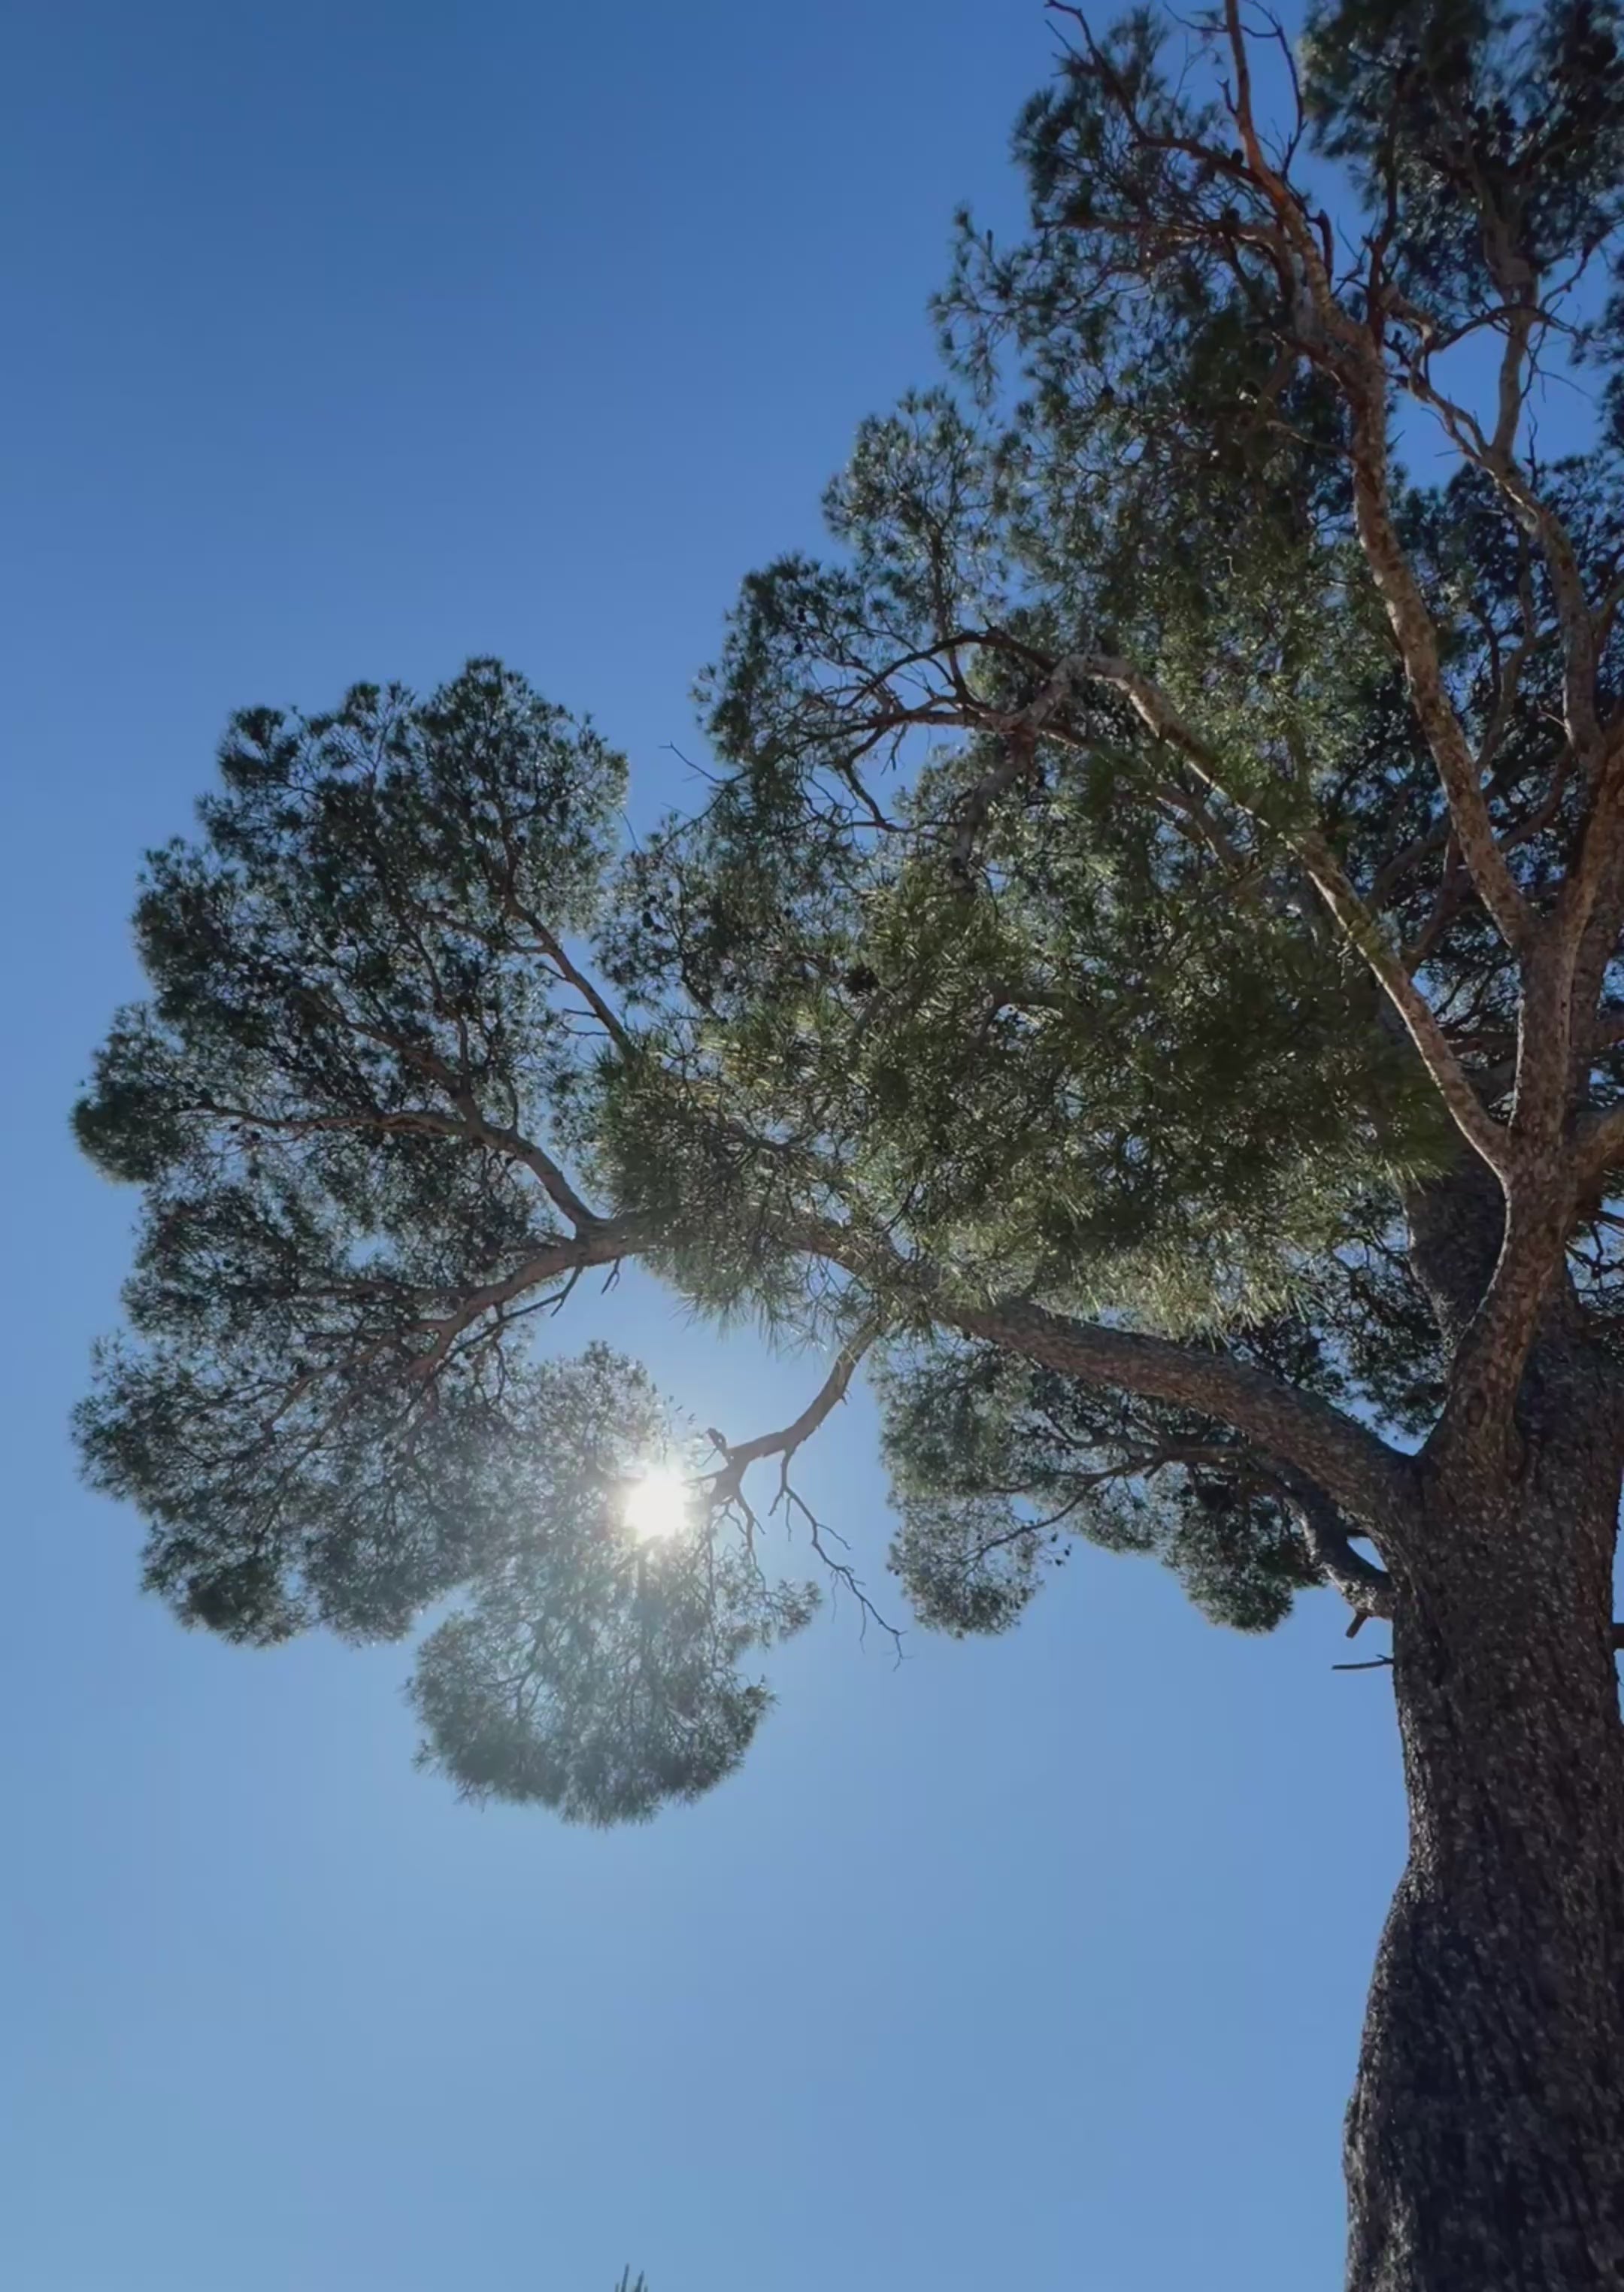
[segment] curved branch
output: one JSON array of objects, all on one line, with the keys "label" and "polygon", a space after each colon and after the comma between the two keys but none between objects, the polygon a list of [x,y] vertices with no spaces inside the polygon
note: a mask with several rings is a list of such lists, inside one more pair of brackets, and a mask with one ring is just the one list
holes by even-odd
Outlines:
[{"label": "curved branch", "polygon": [[1287,1472],[1279,1475],[1282,1489],[1301,1528],[1312,1558],[1328,1583],[1342,1594],[1355,1612],[1349,1636],[1370,1617],[1390,1618],[1393,1611],[1393,1585],[1387,1572],[1354,1550],[1339,1513],[1314,1485],[1297,1473]]},{"label": "curved branch", "polygon": [[599,1222],[577,1238],[561,1239],[527,1259],[510,1276],[466,1293],[452,1312],[427,1326],[433,1339],[428,1350],[412,1364],[411,1375],[426,1381],[443,1362],[457,1337],[484,1316],[565,1275],[572,1285],[580,1273],[597,1266],[614,1266],[637,1253],[642,1239],[636,1220],[624,1217]]},{"label": "curved branch", "polygon": [[1416,1514],[1412,1460],[1336,1407],[1262,1368],[1217,1350],[1067,1316],[1024,1297],[979,1299],[956,1291],[942,1270],[901,1255],[887,1237],[826,1221],[802,1219],[778,1232],[782,1247],[840,1267],[884,1298],[888,1292],[921,1311],[940,1326],[989,1342],[1092,1385],[1188,1406],[1230,1425],[1279,1466],[1302,1473],[1346,1513],[1387,1541],[1404,1533]]},{"label": "curved branch", "polygon": [[796,1451],[814,1434],[845,1397],[852,1376],[872,1340],[872,1327],[845,1344],[818,1392],[797,1417],[783,1428],[739,1443],[730,1443],[712,1427],[708,1435],[727,1461],[712,1480],[712,1500],[719,1505],[743,1503],[743,1478],[752,1465],[773,1456],[780,1457],[784,1473]]},{"label": "curved branch", "polygon": [[1402,1531],[1414,1509],[1410,1464],[1404,1457],[1336,1408],[1242,1360],[1152,1336],[1073,1319],[1019,1298],[979,1306],[937,1296],[932,1309],[942,1322],[1088,1383],[1194,1408],[1229,1424],[1276,1465],[1317,1484],[1339,1508],[1381,1537]]},{"label": "curved branch", "polygon": [[802,1521],[813,1551],[836,1583],[853,1597],[862,1612],[864,1634],[871,1621],[891,1639],[900,1656],[902,1634],[873,1604],[850,1562],[833,1554],[824,1540],[826,1535],[845,1542],[812,1512],[790,1481],[790,1467],[794,1456],[846,1397],[852,1376],[879,1330],[872,1320],[842,1347],[827,1377],[811,1401],[787,1426],[743,1442],[730,1444],[716,1428],[707,1428],[708,1437],[727,1460],[720,1471],[710,1476],[709,1502],[714,1510],[731,1508],[743,1521],[746,1539],[752,1546],[758,1519],[743,1491],[744,1476],[752,1465],[773,1455],[780,1459],[779,1485],[771,1510]]}]

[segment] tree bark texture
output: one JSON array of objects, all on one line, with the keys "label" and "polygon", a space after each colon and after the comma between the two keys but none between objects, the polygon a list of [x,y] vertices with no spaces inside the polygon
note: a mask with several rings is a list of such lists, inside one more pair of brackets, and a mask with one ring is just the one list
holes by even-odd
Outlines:
[{"label": "tree bark texture", "polygon": [[1394,1674],[1410,1808],[1410,1854],[1379,1947],[1347,2135],[1350,2292],[1591,2292],[1624,2286],[1624,1749],[1610,1618],[1620,1475],[1619,1406],[1613,1372],[1587,1347],[1552,1340],[1538,1347],[1523,1387],[1516,1454],[1496,1465],[1469,1454],[1422,1461],[1422,1532],[1393,1568]]}]

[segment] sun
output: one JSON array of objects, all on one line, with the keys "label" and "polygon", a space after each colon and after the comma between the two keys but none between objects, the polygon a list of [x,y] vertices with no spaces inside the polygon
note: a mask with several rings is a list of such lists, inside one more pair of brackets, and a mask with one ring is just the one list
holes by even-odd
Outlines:
[{"label": "sun", "polygon": [[662,1541],[677,1534],[688,1521],[691,1491],[683,1476],[668,1467],[654,1467],[631,1484],[624,1501],[624,1519],[638,1542]]}]

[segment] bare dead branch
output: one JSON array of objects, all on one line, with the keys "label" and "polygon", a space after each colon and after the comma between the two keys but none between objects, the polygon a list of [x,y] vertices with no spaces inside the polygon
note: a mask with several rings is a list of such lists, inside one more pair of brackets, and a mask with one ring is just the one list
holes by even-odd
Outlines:
[{"label": "bare dead branch", "polygon": [[872,1341],[872,1328],[844,1344],[816,1396],[789,1425],[739,1443],[728,1443],[712,1429],[709,1436],[726,1458],[722,1469],[711,1479],[711,1501],[719,1505],[742,1501],[744,1476],[753,1465],[773,1456],[781,1458],[785,1470],[798,1449],[815,1433],[845,1397],[853,1375]]}]

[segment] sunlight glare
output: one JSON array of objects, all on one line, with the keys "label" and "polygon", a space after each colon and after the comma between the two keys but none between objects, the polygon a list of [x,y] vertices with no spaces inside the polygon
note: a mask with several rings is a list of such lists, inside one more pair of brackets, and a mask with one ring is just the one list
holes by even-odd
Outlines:
[{"label": "sunlight glare", "polygon": [[683,1527],[687,1517],[690,1492],[682,1476],[669,1468],[653,1468],[631,1485],[626,1497],[624,1512],[627,1523],[639,1542],[659,1541],[673,1536]]}]

